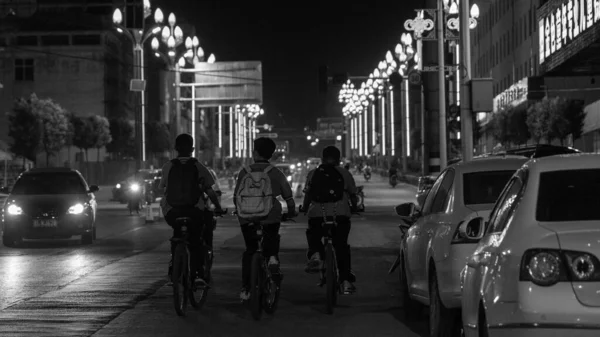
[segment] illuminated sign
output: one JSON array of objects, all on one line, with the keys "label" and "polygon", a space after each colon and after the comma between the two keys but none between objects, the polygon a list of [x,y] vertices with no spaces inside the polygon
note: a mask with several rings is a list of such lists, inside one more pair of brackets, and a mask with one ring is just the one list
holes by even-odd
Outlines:
[{"label": "illuminated sign", "polygon": [[551,55],[565,47],[600,20],[600,0],[564,0],[563,3],[555,7],[546,16],[539,19],[539,65],[543,64]]},{"label": "illuminated sign", "polygon": [[493,101],[493,111],[497,112],[505,107],[510,106],[516,106],[521,103],[527,100],[528,88],[528,78],[524,78],[516,83],[511,86],[511,87],[495,97]]}]

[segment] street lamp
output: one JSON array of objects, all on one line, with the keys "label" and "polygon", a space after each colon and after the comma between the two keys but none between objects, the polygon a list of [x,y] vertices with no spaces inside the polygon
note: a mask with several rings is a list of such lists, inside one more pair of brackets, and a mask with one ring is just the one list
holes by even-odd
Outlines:
[{"label": "street lamp", "polygon": [[[142,29],[127,28],[123,23],[123,13],[120,8],[116,8],[113,13],[112,21],[117,31],[125,36],[132,42],[133,48],[133,61],[134,75],[131,84],[131,90],[140,92],[139,99],[136,108],[136,112],[134,117],[136,126],[136,152],[138,153],[136,165],[139,170],[146,160],[145,119],[145,93],[144,70],[144,58],[143,47],[145,42],[152,36],[160,32],[160,26],[164,19],[162,12],[158,7],[154,14],[154,19],[155,25],[146,30]],[[151,14],[150,4],[149,0],[144,0],[144,20]],[[138,114],[137,107],[140,109]]]}]

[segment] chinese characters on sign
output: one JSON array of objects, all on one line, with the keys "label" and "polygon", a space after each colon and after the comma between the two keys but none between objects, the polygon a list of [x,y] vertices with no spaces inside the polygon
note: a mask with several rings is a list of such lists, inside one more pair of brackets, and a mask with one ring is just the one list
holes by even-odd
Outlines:
[{"label": "chinese characters on sign", "polygon": [[507,106],[516,106],[521,103],[527,99],[528,89],[528,78],[523,78],[523,79],[511,86],[511,87],[495,97],[493,100],[493,111],[497,112]]},{"label": "chinese characters on sign", "polygon": [[563,4],[558,6],[550,13],[545,17],[539,19],[539,65],[543,64],[547,58],[569,44],[581,34],[600,20],[600,0],[565,0]]}]

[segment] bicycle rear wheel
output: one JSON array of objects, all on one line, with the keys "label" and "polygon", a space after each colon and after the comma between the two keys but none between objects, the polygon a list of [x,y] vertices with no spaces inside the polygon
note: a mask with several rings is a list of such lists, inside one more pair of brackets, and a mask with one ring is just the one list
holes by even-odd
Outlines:
[{"label": "bicycle rear wheel", "polygon": [[[194,284],[190,287],[189,296],[190,303],[193,307],[197,309],[201,308],[207,299],[209,289],[208,285],[199,287]],[[203,273],[204,279],[208,284],[210,281],[210,270],[212,266],[212,253],[207,248],[203,247],[203,260],[204,258],[203,267]],[[193,271],[191,275],[195,275]]]},{"label": "bicycle rear wheel", "polygon": [[253,255],[251,265],[250,295],[249,304],[252,315],[255,320],[260,320],[262,312],[262,292],[264,284],[263,283],[264,278],[263,275],[263,257],[258,252]]},{"label": "bicycle rear wheel", "polygon": [[189,288],[189,256],[185,244],[178,244],[175,250],[175,255],[173,261],[173,269],[172,276],[174,303],[175,310],[179,316],[185,316],[188,298]]},{"label": "bicycle rear wheel", "polygon": [[326,311],[328,314],[332,314],[337,301],[337,282],[336,263],[332,244],[328,243],[325,248],[326,270]]}]

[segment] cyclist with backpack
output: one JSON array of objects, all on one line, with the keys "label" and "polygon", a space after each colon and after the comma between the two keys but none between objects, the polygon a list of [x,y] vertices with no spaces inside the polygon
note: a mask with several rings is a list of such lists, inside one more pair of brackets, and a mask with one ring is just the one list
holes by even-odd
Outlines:
[{"label": "cyclist with backpack", "polygon": [[279,261],[278,257],[280,240],[279,231],[281,220],[282,208],[281,203],[276,199],[279,195],[287,202],[288,217],[293,219],[296,215],[292,189],[284,173],[270,164],[270,160],[276,149],[276,143],[271,138],[259,138],[254,141],[254,148],[253,155],[254,163],[240,170],[234,192],[234,202],[245,243],[246,249],[243,255],[242,266],[242,289],[239,297],[244,301],[249,299],[250,267],[252,256],[258,248],[258,242],[255,238],[255,234],[250,224],[256,221],[260,221],[265,224],[263,246],[265,256],[269,256],[268,267],[273,275],[279,274]]},{"label": "cyclist with backpack", "polygon": [[346,295],[352,293],[356,290],[353,284],[354,278],[351,272],[350,247],[347,242],[351,226],[350,218],[353,211],[357,209],[356,185],[351,173],[339,166],[340,160],[340,150],[334,146],[328,146],[323,151],[323,164],[308,173],[303,204],[303,209],[309,217],[308,226],[306,233],[308,245],[306,273],[319,273],[323,267],[323,259],[325,255],[322,239],[323,235],[322,222],[327,221],[335,221],[336,225],[332,230],[333,240],[339,271],[339,279],[342,284],[342,289]]},{"label": "cyclist with backpack", "polygon": [[[192,156],[194,148],[192,135],[186,134],[180,134],[175,140],[175,148],[178,153],[177,157],[166,163],[162,169],[162,176],[159,188],[164,189],[164,196],[161,201],[161,207],[167,224],[173,228],[173,237],[181,237],[181,230],[176,226],[176,219],[180,217],[190,217],[197,226],[188,229],[191,239],[197,238],[198,241],[189,242],[192,260],[202,262],[202,256],[197,256],[201,249],[197,249],[201,244],[200,239],[200,231],[203,227],[205,221],[204,217],[206,206],[203,196],[205,193],[215,206],[215,212],[221,213],[222,211],[219,200],[214,190],[216,183],[208,169]],[[171,241],[171,258],[168,271],[169,279],[172,273],[173,254],[176,244]],[[207,231],[206,242],[212,242],[212,229]],[[206,285],[202,275],[197,275],[197,282]]]}]

